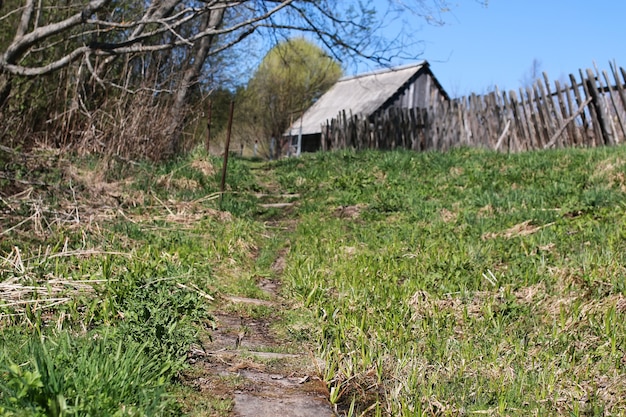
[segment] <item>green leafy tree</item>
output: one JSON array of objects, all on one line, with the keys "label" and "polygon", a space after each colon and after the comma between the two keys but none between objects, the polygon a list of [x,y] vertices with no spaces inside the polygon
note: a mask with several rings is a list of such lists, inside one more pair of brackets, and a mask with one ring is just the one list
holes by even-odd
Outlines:
[{"label": "green leafy tree", "polygon": [[303,38],[294,38],[281,43],[272,48],[263,59],[248,85],[245,96],[245,104],[241,107],[249,122],[253,123],[256,127],[257,138],[266,141],[272,138],[281,139],[291,120],[297,117],[334,84],[342,75],[342,69],[339,63],[318,46]]}]

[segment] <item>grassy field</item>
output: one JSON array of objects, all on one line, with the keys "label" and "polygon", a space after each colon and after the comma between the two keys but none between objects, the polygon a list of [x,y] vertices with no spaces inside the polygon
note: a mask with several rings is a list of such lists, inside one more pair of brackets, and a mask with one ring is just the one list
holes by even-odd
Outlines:
[{"label": "grassy field", "polygon": [[383,415],[618,415],[626,413],[625,278],[625,148],[504,155],[464,149],[445,154],[415,154],[406,152],[326,154],[300,161],[286,161],[277,172],[285,188],[303,195],[299,222],[292,244],[285,278],[294,297],[314,313],[318,321],[311,330],[317,333],[332,400]]},{"label": "grassy field", "polygon": [[[22,183],[0,200],[0,294],[1,298],[0,415],[175,415],[188,411],[178,377],[189,367],[184,356],[200,334],[211,331],[211,311],[221,294],[263,298],[255,281],[269,274],[278,252],[285,253],[282,292],[291,307],[281,312],[249,312],[281,317],[278,333],[288,342],[309,345],[326,363],[320,371],[338,411],[348,415],[568,415],[626,415],[626,273],[626,147],[587,150],[552,151],[509,155],[462,148],[449,153],[373,152],[323,153],[270,163],[233,159],[229,174],[230,188],[220,211],[216,193],[220,163],[199,153],[160,167],[93,161],[64,161],[61,154],[50,152],[14,169],[24,178],[44,178],[48,185]],[[295,206],[282,209],[258,207],[258,194],[299,194]]]}]

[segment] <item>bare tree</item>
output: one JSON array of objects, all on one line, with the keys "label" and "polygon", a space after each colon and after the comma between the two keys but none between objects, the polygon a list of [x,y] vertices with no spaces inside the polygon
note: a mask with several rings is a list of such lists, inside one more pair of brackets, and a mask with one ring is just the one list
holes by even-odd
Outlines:
[{"label": "bare tree", "polygon": [[520,82],[523,87],[532,87],[535,81],[541,77],[541,71],[542,63],[538,58],[534,58],[530,66],[523,75]]},{"label": "bare tree", "polygon": [[[63,69],[75,68],[74,74],[66,78],[99,86],[104,89],[116,87],[132,90],[131,71],[136,70],[135,79],[145,79],[148,73],[158,74],[160,70],[154,68],[153,62],[177,62],[172,70],[178,77],[168,80],[170,122],[163,133],[170,139],[169,153],[176,153],[180,147],[180,136],[189,95],[197,84],[210,58],[233,48],[252,35],[257,35],[276,43],[297,32],[312,34],[334,57],[358,56],[382,62],[401,50],[402,43],[387,42],[376,33],[384,23],[373,7],[358,0],[339,1],[335,0],[150,0],[138,2],[127,0],[66,0],[62,5],[56,0],[5,0],[4,5],[0,2],[0,72],[0,113],[11,98],[11,90],[16,80],[42,77]],[[418,13],[424,11],[420,16],[428,21],[434,13],[448,8],[447,0],[416,0],[408,1],[388,0],[395,10],[402,8]]]}]

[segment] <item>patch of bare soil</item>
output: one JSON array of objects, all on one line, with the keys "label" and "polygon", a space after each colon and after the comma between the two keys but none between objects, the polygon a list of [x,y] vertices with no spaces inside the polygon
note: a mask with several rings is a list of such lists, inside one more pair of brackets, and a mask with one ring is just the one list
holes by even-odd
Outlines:
[{"label": "patch of bare soil", "polygon": [[[270,279],[262,279],[258,285],[263,291],[270,295],[271,301],[231,296],[222,296],[224,303],[214,314],[216,326],[200,349],[194,349],[189,355],[189,360],[193,365],[192,376],[186,377],[186,384],[192,387],[202,395],[217,397],[228,405],[225,410],[212,410],[210,416],[265,417],[288,416],[295,417],[319,417],[335,415],[328,399],[329,394],[325,384],[318,376],[318,368],[312,355],[297,348],[290,350],[285,348],[285,343],[274,335],[272,328],[273,320],[269,318],[255,318],[228,312],[238,309],[228,308],[239,305],[261,306],[273,309],[281,309],[281,300],[277,293],[280,284]],[[282,249],[272,267],[274,274],[281,274],[285,266],[285,255],[289,249]]]},{"label": "patch of bare soil", "polygon": [[339,218],[356,219],[360,217],[361,213],[368,206],[364,204],[355,204],[357,205],[345,206],[341,206],[335,209],[334,215]]}]

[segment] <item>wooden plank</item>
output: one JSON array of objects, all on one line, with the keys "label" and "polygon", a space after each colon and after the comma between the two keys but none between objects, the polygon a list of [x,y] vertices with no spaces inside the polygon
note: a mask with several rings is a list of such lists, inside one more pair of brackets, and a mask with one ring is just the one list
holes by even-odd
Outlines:
[{"label": "wooden plank", "polygon": [[466,146],[470,146],[472,142],[472,132],[470,128],[467,112],[467,107],[468,105],[467,101],[467,97],[462,97],[459,102],[459,120],[461,131],[461,137],[463,138],[463,142]]},{"label": "wooden plank", "polygon": [[514,146],[517,141],[516,130],[517,126],[515,120],[514,112],[513,111],[506,92],[502,92],[501,98],[502,97],[504,112],[506,123],[510,123],[509,132],[507,135],[506,142],[507,152],[513,152],[512,145]]},{"label": "wooden plank", "polygon": [[392,142],[391,119],[388,111],[384,113],[383,134],[383,138],[384,144],[383,149],[388,150],[392,149]]},{"label": "wooden plank", "polygon": [[[611,70],[612,72],[619,96],[621,100],[621,105],[619,111],[623,116],[626,111],[626,97],[625,88],[620,78],[618,73],[617,68],[613,63],[610,63]],[[626,136],[622,139],[626,139]],[[626,119],[626,117],[623,118]]]},{"label": "wooden plank", "polygon": [[[507,117],[506,113],[500,92],[496,85],[492,98],[494,106],[491,111],[492,115],[493,127],[495,135],[494,136],[494,148],[502,148],[504,141],[507,137],[510,130],[510,122]],[[502,133],[506,131],[506,133]]]},{"label": "wooden plank", "polygon": [[355,126],[356,136],[356,143],[357,149],[367,149],[367,138],[365,134],[365,127],[362,122],[360,118],[355,114],[352,118]]},{"label": "wooden plank", "polygon": [[417,108],[413,108],[410,113],[411,119],[411,148],[414,152],[420,150],[417,148],[418,144],[418,110]]},{"label": "wooden plank", "polygon": [[598,90],[594,75],[591,69],[587,69],[587,74],[588,78],[587,82],[587,86],[591,95],[593,107],[595,108],[597,118],[601,132],[604,145],[610,145],[614,144],[614,138],[609,124],[608,115],[606,112],[602,102],[602,98]]},{"label": "wooden plank", "polygon": [[441,104],[440,109],[441,107],[441,112],[438,118],[439,125],[437,130],[439,143],[438,144],[438,150],[443,151],[447,150],[448,145],[448,141],[447,132],[449,122],[448,117],[449,107],[445,104]]},{"label": "wooden plank", "polygon": [[612,144],[616,144],[618,133],[615,123],[614,119],[611,115],[611,109],[610,99],[606,93],[610,91],[610,86],[608,82],[606,86],[603,83],[601,75],[597,65],[595,61],[593,63],[595,71],[595,76],[597,81],[600,100],[602,110],[602,114],[609,130],[612,136]]},{"label": "wooden plank", "polygon": [[520,88],[521,113],[519,114],[523,114],[523,122],[525,123],[528,135],[526,142],[524,144],[524,150],[530,150],[534,148],[535,139],[535,135],[534,124],[532,118],[532,113],[531,104],[528,103],[527,98],[527,92]]},{"label": "wooden plank", "polygon": [[439,127],[441,115],[441,109],[439,104],[435,108],[435,114],[431,117],[430,122],[431,123],[429,135],[429,146],[427,150],[437,150],[439,145],[440,140],[439,133]]},{"label": "wooden plank", "polygon": [[544,150],[552,146],[557,140],[560,135],[565,129],[578,115],[578,114],[582,112],[587,105],[589,103],[592,101],[591,98],[587,98],[587,99],[583,104],[571,117],[564,121],[564,123],[557,131],[550,140],[544,147]]},{"label": "wooden plank", "polygon": [[484,131],[485,132],[482,136],[482,142],[488,149],[493,149],[494,145],[492,142],[492,137],[494,134],[492,130],[492,124],[487,110],[489,107],[491,100],[491,93],[490,93],[482,97],[480,109],[480,116]]},{"label": "wooden plank", "polygon": [[540,128],[540,134],[537,139],[539,139],[537,144],[539,148],[542,148],[549,139],[550,135],[550,130],[548,126],[549,121],[547,116],[545,110],[544,104],[541,98],[541,94],[540,90],[539,83],[537,83],[533,90],[535,102],[535,106]]},{"label": "wooden plank", "polygon": [[[569,73],[569,76],[576,101],[577,107],[580,107],[584,101],[580,92],[580,87],[574,75]],[[586,136],[586,133],[590,127],[590,121],[587,120],[587,116],[584,111],[581,116],[583,131],[583,140]],[[581,80],[581,83],[584,84],[584,80]]]},{"label": "wooden plank", "polygon": [[[574,146],[582,145],[582,136],[580,131],[580,127],[575,123],[575,118],[571,125],[573,133],[573,140]],[[579,87],[566,86],[565,93],[567,101],[567,105],[569,109],[570,115],[573,113],[574,105],[574,101],[572,98],[572,92],[573,88],[577,88]]]},{"label": "wooden plank", "polygon": [[536,99],[534,90],[530,87],[527,87],[527,99],[529,106],[529,111],[531,116],[532,124],[534,128],[535,138],[532,149],[541,149],[542,145],[542,138],[545,134],[542,122],[540,115],[541,113],[538,108],[538,104]]},{"label": "wooden plank", "polygon": [[423,151],[429,151],[432,147],[432,137],[430,132],[432,128],[432,120],[435,118],[436,110],[435,108],[436,104],[434,104],[427,109],[429,110],[426,114],[426,118],[424,121],[424,144]]},{"label": "wooden plank", "polygon": [[416,149],[416,135],[417,131],[416,112],[417,109],[414,108],[409,110],[409,138],[411,145],[410,149],[415,151]]},{"label": "wooden plank", "polygon": [[460,141],[460,136],[458,136],[457,121],[457,109],[456,105],[454,101],[449,101],[445,103],[447,117],[444,129],[444,135],[446,143],[447,148],[449,149],[457,146]]},{"label": "wooden plank", "polygon": [[[607,72],[603,70],[602,73],[608,89],[608,91],[613,108],[615,114],[617,118],[618,123],[622,133],[622,139],[626,138],[626,126],[619,107],[619,103],[617,95],[617,86],[612,86]],[[617,132],[618,131],[614,130],[615,138],[615,143],[619,143]]]},{"label": "wooden plank", "polygon": [[472,142],[474,146],[478,145],[481,138],[482,133],[480,123],[480,117],[479,112],[480,106],[480,102],[477,95],[472,94],[470,98],[470,104],[469,115],[470,127],[472,134]]},{"label": "wooden plank", "polygon": [[499,138],[504,128],[504,124],[501,124],[501,107],[499,103],[499,96],[496,90],[489,94],[489,105],[486,109],[486,118],[488,119],[490,127],[490,135],[489,137],[492,149],[495,149]]},{"label": "wooden plank", "polygon": [[[593,104],[593,100],[587,107],[589,112],[591,129],[592,127],[593,137],[585,144],[588,146],[598,146],[602,145],[604,140],[600,126],[600,123],[597,114],[597,108]],[[585,97],[588,98],[592,97],[592,94],[590,90],[590,83],[588,79],[583,75],[583,71],[579,69],[579,73],[581,78],[581,83],[585,93]]]},{"label": "wooden plank", "polygon": [[613,75],[619,94],[621,100],[622,110],[626,110],[626,95],[624,86],[621,80],[617,71],[617,69],[611,62],[610,65]]},{"label": "wooden plank", "polygon": [[375,147],[375,137],[373,134],[373,124],[369,121],[367,117],[362,117],[362,121],[364,128],[364,134],[366,135],[367,145],[367,149],[374,149]]},{"label": "wooden plank", "polygon": [[[559,122],[561,126],[565,123],[562,121],[569,119],[571,115],[568,111],[568,109],[560,83],[557,79],[555,84],[557,99],[562,117]],[[556,142],[557,148],[560,143],[563,148],[564,146],[571,147],[574,143],[575,140],[574,135],[574,130],[571,122],[567,124],[567,136],[565,137],[561,136],[560,140]]]},{"label": "wooden plank", "polygon": [[463,115],[464,101],[458,100],[455,103],[455,116],[457,121],[458,137],[458,145],[463,146],[467,146],[467,139],[466,134],[464,117]]},{"label": "wooden plank", "polygon": [[408,109],[404,109],[400,112],[401,120],[401,135],[402,145],[403,149],[409,149],[409,129],[410,121],[408,113]]},{"label": "wooden plank", "polygon": [[422,119],[421,121],[423,125],[422,130],[421,128],[420,150],[424,152],[427,148],[428,132],[428,128],[430,121],[430,114],[427,108],[422,113],[421,115]]},{"label": "wooden plank", "polygon": [[459,115],[460,102],[456,101],[451,101],[446,104],[450,107],[449,116],[452,121],[451,128],[448,133],[450,142],[453,146],[457,147],[461,146],[462,142],[463,127],[462,119]]},{"label": "wooden plank", "polygon": [[526,125],[523,119],[522,108],[522,104],[518,102],[516,91],[512,90],[509,92],[510,102],[511,108],[515,125],[516,133],[515,137],[516,141],[514,146],[516,151],[522,151],[522,144],[527,140],[528,136],[526,129]]},{"label": "wooden plank", "polygon": [[[557,107],[558,102],[558,93],[553,94],[551,90],[549,79],[547,73],[543,71],[543,78],[545,83],[546,95],[545,99],[553,115],[553,116],[550,120],[550,126],[554,129],[551,133],[552,136],[558,127],[563,125],[564,121],[567,117],[566,115],[558,105]],[[556,97],[557,101],[555,102]]]},{"label": "wooden plank", "polygon": [[539,92],[541,96],[542,105],[541,107],[544,117],[545,127],[547,132],[547,136],[543,139],[546,143],[552,136],[558,127],[556,125],[555,120],[556,118],[553,99],[546,94],[546,90],[544,86],[540,81],[537,84]]}]

